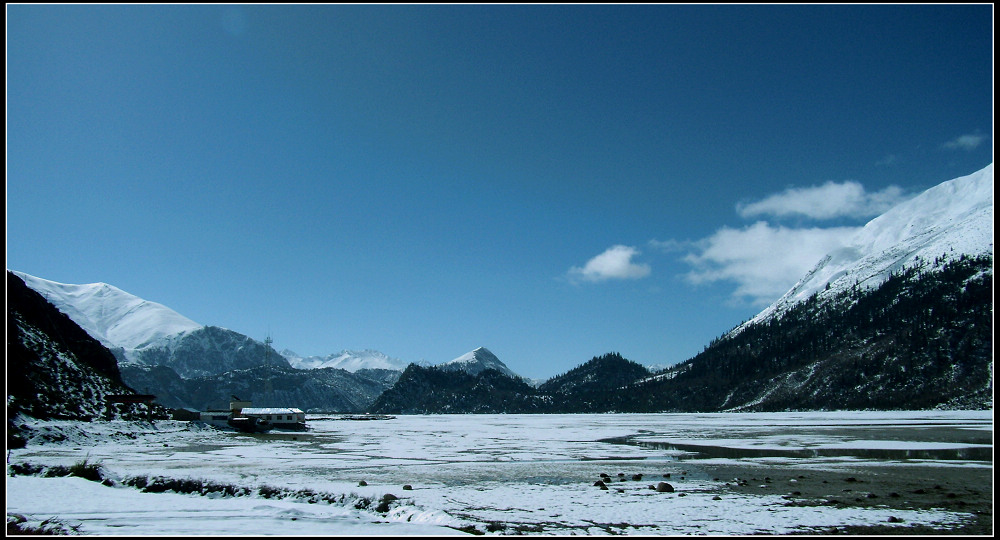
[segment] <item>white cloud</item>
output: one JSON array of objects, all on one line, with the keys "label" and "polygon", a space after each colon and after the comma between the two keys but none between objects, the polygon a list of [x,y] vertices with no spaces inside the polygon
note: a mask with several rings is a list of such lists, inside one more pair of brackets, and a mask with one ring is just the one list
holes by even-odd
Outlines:
[{"label": "white cloud", "polygon": [[781,296],[818,263],[823,256],[844,244],[859,228],[849,227],[797,229],[773,226],[761,221],[742,229],[722,228],[710,237],[698,242],[696,253],[691,253],[683,259],[694,268],[684,277],[690,282],[696,284],[724,281],[735,282],[736,288],[733,295],[757,305],[766,306]]},{"label": "white cloud", "polygon": [[951,150],[963,150],[970,151],[978,147],[987,138],[983,135],[966,134],[956,138],[943,144],[942,147]]},{"label": "white cloud", "polygon": [[648,276],[651,272],[650,266],[646,264],[637,264],[631,259],[641,253],[634,247],[621,245],[616,245],[591,259],[582,267],[572,267],[568,273],[570,278],[574,281],[578,279],[591,282],[599,282],[614,279],[638,279]]},{"label": "white cloud", "polygon": [[860,183],[849,181],[841,183],[828,182],[820,186],[804,188],[790,188],[781,193],[770,196],[758,202],[737,204],[737,211],[743,218],[764,215],[779,217],[801,216],[813,219],[831,219],[843,217],[858,218],[873,217],[879,215],[905,199],[902,188],[891,186],[879,192],[868,193]]}]

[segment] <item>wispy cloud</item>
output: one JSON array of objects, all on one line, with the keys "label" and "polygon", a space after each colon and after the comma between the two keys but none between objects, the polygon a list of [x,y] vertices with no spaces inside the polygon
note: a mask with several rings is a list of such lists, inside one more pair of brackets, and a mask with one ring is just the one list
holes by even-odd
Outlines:
[{"label": "wispy cloud", "polygon": [[900,161],[899,155],[894,154],[889,154],[875,163],[876,166],[886,167],[889,166],[894,165]]},{"label": "wispy cloud", "polygon": [[742,229],[722,228],[711,236],[697,243],[697,251],[684,257],[684,261],[694,268],[684,276],[690,283],[698,284],[729,280],[737,285],[733,296],[756,305],[764,306],[774,301],[789,289],[829,252],[842,246],[859,228],[855,227],[815,228],[798,229],[776,226],[760,221]]},{"label": "wispy cloud", "polygon": [[649,241],[650,247],[663,252],[673,252],[687,250],[691,248],[691,242],[683,242],[675,240],[670,240],[662,241],[654,239]]},{"label": "wispy cloud", "polygon": [[650,265],[633,262],[633,258],[641,253],[637,248],[623,245],[615,245],[591,259],[582,267],[573,267],[569,270],[568,275],[572,281],[600,282],[609,280],[638,279],[648,276],[651,272]]},{"label": "wispy cloud", "polygon": [[986,140],[986,136],[977,134],[965,134],[967,135],[962,135],[950,141],[948,141],[942,144],[942,148],[950,150],[961,150],[970,151],[975,149]]},{"label": "wispy cloud", "polygon": [[744,218],[768,215],[780,218],[798,216],[819,220],[847,217],[852,218],[874,217],[883,213],[906,198],[902,189],[896,186],[890,186],[879,192],[868,193],[859,182],[847,181],[841,183],[829,182],[822,185],[804,188],[790,188],[781,193],[770,196],[756,202],[737,204],[737,213]]}]

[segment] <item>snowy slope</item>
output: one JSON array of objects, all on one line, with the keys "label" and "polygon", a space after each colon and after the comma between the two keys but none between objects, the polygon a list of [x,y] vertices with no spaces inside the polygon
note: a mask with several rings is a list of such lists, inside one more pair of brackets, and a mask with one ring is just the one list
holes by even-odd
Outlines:
[{"label": "snowy slope", "polygon": [[29,275],[22,272],[13,271],[17,276],[21,277],[30,288],[34,289],[91,335],[108,348],[122,348],[127,351],[141,349],[167,340],[180,334],[203,328],[199,324],[160,304],[142,299],[105,283],[98,283],[78,285],[58,283]]},{"label": "snowy slope", "polygon": [[400,371],[404,370],[409,363],[396,358],[390,357],[378,351],[370,350],[358,351],[346,350],[326,356],[318,356],[302,357],[289,350],[283,350],[281,353],[295,369],[307,369],[332,368],[343,369],[353,373],[363,369],[382,369]]},{"label": "snowy slope", "polygon": [[452,370],[463,371],[472,375],[476,375],[487,369],[494,369],[499,371],[504,374],[517,379],[521,379],[521,377],[512,371],[490,351],[484,347],[480,347],[476,349],[450,361],[437,365],[437,367],[447,370]]},{"label": "snowy slope", "polygon": [[930,264],[938,257],[957,258],[963,254],[976,255],[993,253],[993,163],[970,175],[944,182],[897,206],[869,222],[842,248],[828,254],[801,280],[780,299],[733,332],[738,332],[747,325],[766,320],[807,299],[814,294],[824,297],[849,290],[856,285],[871,289],[884,282],[892,273],[901,269]]}]

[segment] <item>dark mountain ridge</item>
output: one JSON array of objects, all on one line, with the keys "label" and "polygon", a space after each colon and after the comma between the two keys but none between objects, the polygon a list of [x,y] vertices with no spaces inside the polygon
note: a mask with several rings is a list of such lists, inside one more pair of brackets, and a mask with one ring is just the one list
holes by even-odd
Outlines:
[{"label": "dark mountain ridge", "polygon": [[123,376],[136,387],[146,389],[157,395],[157,401],[171,408],[192,408],[197,410],[226,409],[231,395],[236,395],[260,407],[296,407],[308,412],[329,412],[352,413],[362,412],[370,406],[376,397],[393,384],[400,373],[389,370],[360,370],[354,373],[339,368],[298,369],[278,364],[261,364],[255,366],[202,376],[183,378],[167,365],[150,366],[122,365]]},{"label": "dark mountain ridge", "polygon": [[537,395],[536,390],[519,378],[511,377],[494,369],[487,369],[474,375],[460,370],[444,369],[438,366],[426,367],[410,364],[403,372],[395,384],[380,395],[368,410],[380,414],[473,413],[546,412],[545,399]]},{"label": "dark mountain ridge", "polygon": [[992,256],[962,257],[952,261],[937,260],[929,270],[903,269],[873,291],[851,290],[824,302],[814,296],[772,320],[747,326],[740,332],[720,338],[695,357],[670,369],[666,375],[641,384],[621,396],[620,409],[628,411],[673,411],[677,412],[869,409],[889,410],[947,408],[992,409]]},{"label": "dark mountain ridge", "polygon": [[646,367],[622,357],[620,353],[613,352],[594,358],[564,374],[558,375],[549,379],[537,387],[539,391],[546,394],[562,394],[566,395],[574,393],[608,391],[623,387],[640,379],[652,375]]}]

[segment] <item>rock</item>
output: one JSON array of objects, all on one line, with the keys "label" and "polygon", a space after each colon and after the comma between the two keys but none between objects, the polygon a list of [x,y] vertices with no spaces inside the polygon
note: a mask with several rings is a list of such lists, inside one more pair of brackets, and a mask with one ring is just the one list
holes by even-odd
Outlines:
[{"label": "rock", "polygon": [[593,486],[598,487],[605,487],[606,489],[606,485],[604,481],[598,480],[593,485]]},{"label": "rock", "polygon": [[713,496],[712,500],[717,500],[715,501],[722,500],[721,496],[717,495],[716,495],[714,496]]},{"label": "rock", "polygon": [[368,485],[366,481],[363,480],[358,483],[358,486],[363,487]]},{"label": "rock", "polygon": [[632,476],[632,480],[635,481],[641,481],[642,477],[642,474],[635,474],[633,475]]},{"label": "rock", "polygon": [[670,484],[666,482],[659,482],[655,488],[657,492],[665,492],[670,493],[675,491],[674,487]]},{"label": "rock", "polygon": [[380,504],[376,507],[376,511],[384,514],[389,512],[391,506],[391,502],[398,499],[395,495],[389,494],[385,494],[381,499]]},{"label": "rock", "polygon": [[902,523],[903,521],[904,520],[900,518],[895,516],[890,516],[887,521],[887,522],[892,523]]},{"label": "rock", "polygon": [[411,490],[413,489],[411,485],[407,484],[405,485],[403,485],[402,488],[404,490]]}]

